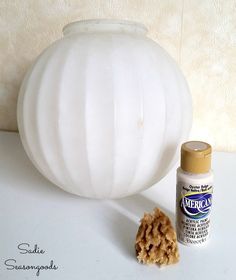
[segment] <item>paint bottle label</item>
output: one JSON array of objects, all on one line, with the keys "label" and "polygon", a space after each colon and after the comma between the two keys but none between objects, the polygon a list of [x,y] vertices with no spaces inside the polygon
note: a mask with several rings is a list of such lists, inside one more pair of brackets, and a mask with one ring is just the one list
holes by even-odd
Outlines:
[{"label": "paint bottle label", "polygon": [[212,201],[213,185],[209,182],[203,185],[194,185],[188,184],[185,182],[177,181],[176,204],[176,208],[177,217],[176,221],[177,233],[178,241],[186,245],[202,245],[209,239],[210,223],[210,216]]}]

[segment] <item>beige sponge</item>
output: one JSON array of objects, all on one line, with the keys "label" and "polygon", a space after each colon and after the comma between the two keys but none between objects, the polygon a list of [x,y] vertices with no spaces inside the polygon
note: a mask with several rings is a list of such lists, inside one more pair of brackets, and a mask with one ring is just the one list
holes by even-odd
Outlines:
[{"label": "beige sponge", "polygon": [[155,207],[153,213],[145,213],[143,218],[142,218],[140,226],[137,233],[135,246],[136,252],[137,257],[140,262],[147,264],[151,264],[166,265],[173,264],[179,261],[179,255],[176,236],[176,233],[173,227],[169,218],[159,209]]}]

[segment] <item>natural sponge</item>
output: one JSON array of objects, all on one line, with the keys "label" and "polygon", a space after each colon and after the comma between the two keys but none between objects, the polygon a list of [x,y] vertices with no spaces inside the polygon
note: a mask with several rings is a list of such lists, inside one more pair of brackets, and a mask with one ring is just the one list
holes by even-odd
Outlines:
[{"label": "natural sponge", "polygon": [[142,218],[140,226],[137,233],[135,247],[138,260],[146,264],[151,264],[155,263],[159,265],[164,265],[173,264],[179,261],[179,255],[177,243],[176,234],[174,229],[169,218],[159,209],[155,207],[153,213],[145,213],[143,218]]}]

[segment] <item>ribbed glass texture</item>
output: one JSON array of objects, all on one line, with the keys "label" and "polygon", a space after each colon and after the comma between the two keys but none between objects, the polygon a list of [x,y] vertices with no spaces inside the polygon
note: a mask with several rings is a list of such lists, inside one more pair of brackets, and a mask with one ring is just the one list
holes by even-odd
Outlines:
[{"label": "ribbed glass texture", "polygon": [[66,191],[86,197],[97,198],[113,198],[122,197],[142,191],[157,182],[166,174],[176,161],[179,153],[178,149],[181,143],[186,140],[190,128],[192,115],[191,100],[186,82],[176,64],[162,48],[147,37],[145,27],[131,22],[103,20],[91,20],[69,24],[63,31],[65,36],[47,48],[37,59],[27,74],[21,87],[18,104],[18,122],[20,135],[25,149],[29,157],[40,172],[52,182]]}]

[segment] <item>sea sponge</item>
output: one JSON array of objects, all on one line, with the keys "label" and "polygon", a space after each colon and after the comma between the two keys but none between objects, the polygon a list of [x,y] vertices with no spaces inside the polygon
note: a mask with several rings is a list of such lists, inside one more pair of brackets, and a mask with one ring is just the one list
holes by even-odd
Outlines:
[{"label": "sea sponge", "polygon": [[177,263],[179,260],[179,253],[177,243],[176,233],[172,225],[170,220],[159,208],[155,208],[152,213],[145,213],[143,218],[141,219],[141,223],[137,233],[135,246],[137,258],[139,262],[146,264],[157,264],[161,266],[166,265]]}]

